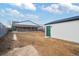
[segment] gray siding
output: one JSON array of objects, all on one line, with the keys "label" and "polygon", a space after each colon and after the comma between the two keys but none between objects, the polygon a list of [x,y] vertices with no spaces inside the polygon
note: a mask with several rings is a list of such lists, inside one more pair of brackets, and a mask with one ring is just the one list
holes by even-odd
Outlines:
[{"label": "gray siding", "polygon": [[0,38],[5,35],[8,31],[8,30],[4,25],[0,23]]}]

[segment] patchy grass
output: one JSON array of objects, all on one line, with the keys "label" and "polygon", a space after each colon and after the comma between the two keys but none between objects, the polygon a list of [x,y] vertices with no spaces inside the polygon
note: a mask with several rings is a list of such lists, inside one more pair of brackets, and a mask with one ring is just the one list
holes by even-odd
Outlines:
[{"label": "patchy grass", "polygon": [[[64,56],[65,55],[66,56],[79,55],[79,45],[74,43],[69,42],[57,39],[46,38],[44,37],[44,33],[42,32],[17,32],[16,35],[18,40],[17,41],[13,41],[12,38],[12,34],[14,33],[9,33],[6,37],[5,39],[7,39],[7,41],[10,40],[9,43],[11,44],[9,44],[11,48],[13,48],[20,47],[20,48],[28,45],[33,45],[37,50],[40,55],[45,56],[54,56],[52,55],[60,56]],[[6,51],[4,54],[7,53]],[[6,45],[8,44],[6,43],[5,43]],[[13,49],[9,49],[11,50]]]}]

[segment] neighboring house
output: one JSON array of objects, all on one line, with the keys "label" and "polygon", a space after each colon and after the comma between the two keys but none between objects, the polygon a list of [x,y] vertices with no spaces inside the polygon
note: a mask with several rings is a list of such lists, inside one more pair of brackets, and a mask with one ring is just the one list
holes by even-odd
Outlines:
[{"label": "neighboring house", "polygon": [[79,16],[74,16],[76,17],[72,17],[60,20],[55,21],[45,24],[45,37],[47,38],[51,37],[49,38],[56,38],[65,40],[79,43]]},{"label": "neighboring house", "polygon": [[8,30],[1,22],[0,24],[0,38],[4,36],[8,31]]},{"label": "neighboring house", "polygon": [[25,20],[27,21],[22,21],[18,22],[14,21],[12,24],[12,27],[13,31],[23,31],[21,32],[26,31],[38,31],[38,28],[41,27],[37,24],[29,20]]}]

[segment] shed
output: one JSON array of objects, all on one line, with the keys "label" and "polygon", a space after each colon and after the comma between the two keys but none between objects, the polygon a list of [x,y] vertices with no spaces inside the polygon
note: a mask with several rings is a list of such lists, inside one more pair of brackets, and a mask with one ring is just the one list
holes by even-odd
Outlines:
[{"label": "shed", "polygon": [[73,17],[67,18],[59,20],[58,20],[51,22],[45,24],[45,38],[56,38],[69,41],[75,42],[79,43],[79,16],[75,16]]},{"label": "shed", "polygon": [[38,29],[38,27],[41,27],[39,25],[29,20],[25,20],[27,21],[20,21],[16,22],[18,21],[13,21],[12,26],[13,31],[22,31],[20,32],[27,31],[37,31]]}]

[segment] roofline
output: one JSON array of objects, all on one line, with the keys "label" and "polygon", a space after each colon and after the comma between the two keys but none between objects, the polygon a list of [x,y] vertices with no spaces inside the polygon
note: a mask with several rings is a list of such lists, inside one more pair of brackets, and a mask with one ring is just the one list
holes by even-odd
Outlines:
[{"label": "roofline", "polygon": [[22,21],[14,21],[12,22],[16,24],[26,22],[30,22],[36,25],[40,26],[40,25],[30,20],[26,20]]},{"label": "roofline", "polygon": [[66,22],[79,20],[79,16],[75,16],[73,17],[67,18],[59,20],[58,20],[51,22],[44,24],[46,25],[53,24]]}]

